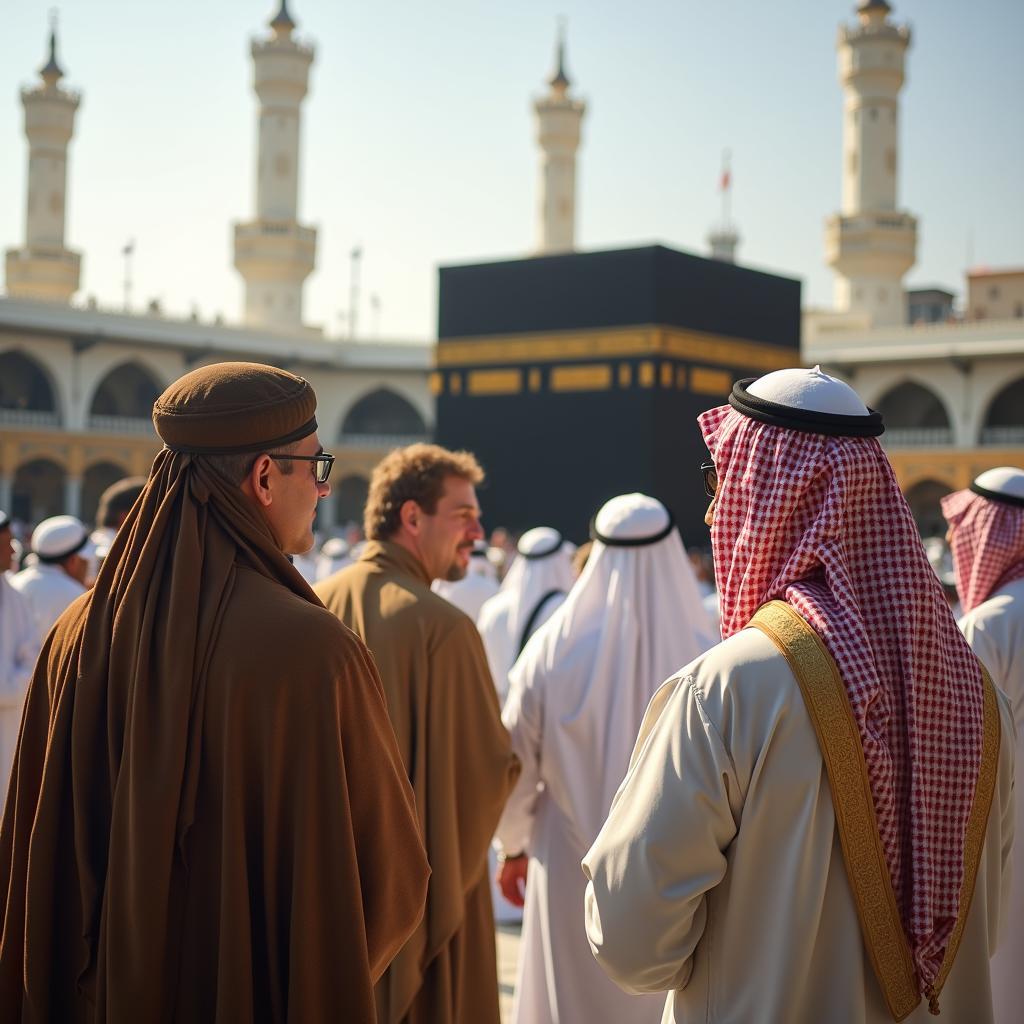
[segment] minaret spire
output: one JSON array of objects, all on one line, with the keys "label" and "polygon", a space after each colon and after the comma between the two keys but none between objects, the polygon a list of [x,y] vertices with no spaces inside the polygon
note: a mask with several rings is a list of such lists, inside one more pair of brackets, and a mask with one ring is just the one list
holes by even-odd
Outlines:
[{"label": "minaret spire", "polygon": [[538,213],[537,252],[543,254],[573,251],[575,245],[575,212],[576,154],[580,140],[580,127],[586,108],[585,104],[569,95],[570,80],[566,72],[566,32],[564,19],[560,19],[556,45],[556,65],[554,73],[548,81],[549,92],[534,102],[541,156]]},{"label": "minaret spire", "polygon": [[56,9],[51,9],[50,14],[49,57],[48,62],[40,69],[39,73],[46,85],[54,87],[63,75],[63,71],[59,65],[56,54],[57,50],[57,35],[58,13]]},{"label": "minaret spire", "polygon": [[553,91],[564,92],[568,89],[571,83],[565,70],[566,30],[566,20],[563,15],[558,22],[558,31],[556,49],[556,69],[549,82]]},{"label": "minaret spire", "polygon": [[57,60],[57,35],[56,12],[51,12],[48,61],[39,71],[42,82],[20,91],[25,114],[24,129],[29,145],[24,247],[6,252],[6,290],[13,296],[68,302],[79,287],[81,255],[65,246],[67,178],[67,149],[73,134],[75,116],[81,97],[59,84],[64,74]]}]

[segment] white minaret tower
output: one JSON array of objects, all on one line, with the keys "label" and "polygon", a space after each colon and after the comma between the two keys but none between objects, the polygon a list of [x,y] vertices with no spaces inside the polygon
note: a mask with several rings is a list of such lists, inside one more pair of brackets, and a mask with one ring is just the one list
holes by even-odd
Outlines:
[{"label": "white minaret tower", "polygon": [[234,225],[235,266],[245,281],[244,321],[247,325],[276,330],[302,330],[302,284],[315,266],[316,230],[297,221],[298,201],[300,129],[300,106],[307,92],[309,71],[315,55],[312,47],[298,43],[292,36],[295,25],[284,0],[269,26],[272,32],[270,39],[253,41],[251,48],[254,66],[254,86],[259,101],[256,215],[254,220]]},{"label": "white minaret tower", "polygon": [[575,246],[575,200],[576,154],[580,140],[580,127],[586,108],[584,103],[567,95],[570,83],[565,71],[565,49],[564,28],[560,28],[557,46],[556,70],[549,82],[549,93],[535,101],[541,159],[539,187],[537,253],[544,254],[571,252]]},{"label": "white minaret tower", "polygon": [[840,27],[838,39],[839,73],[844,92],[842,212],[826,221],[826,258],[835,271],[835,302],[840,310],[868,313],[874,326],[890,326],[905,322],[902,278],[916,260],[916,218],[897,208],[898,135],[898,96],[904,82],[904,60],[911,39],[908,27],[895,25],[887,19],[892,7],[884,0],[864,0],[857,9],[859,25]]},{"label": "white minaret tower", "polygon": [[65,247],[65,219],[67,180],[67,148],[73,133],[75,115],[81,96],[59,85],[63,74],[56,57],[56,23],[51,26],[48,63],[39,71],[43,83],[21,90],[21,98],[25,113],[25,133],[29,141],[25,242],[24,248],[8,250],[6,254],[6,288],[9,295],[63,302],[67,303],[79,287],[81,255]]}]

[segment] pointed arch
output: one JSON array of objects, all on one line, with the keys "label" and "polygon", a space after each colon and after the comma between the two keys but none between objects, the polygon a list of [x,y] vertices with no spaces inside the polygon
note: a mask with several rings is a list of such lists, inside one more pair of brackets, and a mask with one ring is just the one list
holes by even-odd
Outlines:
[{"label": "pointed arch", "polygon": [[884,442],[891,446],[938,445],[952,444],[953,437],[952,424],[945,404],[940,396],[923,384],[908,379],[887,390],[875,406],[881,414],[885,427]]},{"label": "pointed arch", "polygon": [[418,410],[405,398],[389,388],[380,387],[362,396],[350,407],[343,420],[340,433],[341,443],[356,444],[366,444],[375,443],[385,447],[427,440],[429,436],[427,425]]},{"label": "pointed arch", "polygon": [[18,350],[8,350],[0,354],[0,422],[28,426],[59,426],[61,420],[54,387],[48,372],[38,361]]},{"label": "pointed arch", "polygon": [[983,421],[980,440],[983,445],[1018,445],[1024,443],[1024,376],[1009,383],[996,393],[987,407]]},{"label": "pointed arch", "polygon": [[106,373],[96,386],[89,405],[89,425],[91,429],[112,432],[148,433],[152,431],[151,418],[153,404],[163,390],[163,385],[151,371],[137,361],[128,361],[118,365]]}]

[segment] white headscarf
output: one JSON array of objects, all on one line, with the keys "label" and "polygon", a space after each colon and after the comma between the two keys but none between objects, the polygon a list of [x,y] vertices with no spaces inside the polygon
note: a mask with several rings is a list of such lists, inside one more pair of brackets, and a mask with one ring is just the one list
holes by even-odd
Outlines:
[{"label": "white headscarf", "polygon": [[590,846],[603,823],[625,772],[647,705],[662,681],[717,642],[703,605],[697,581],[667,508],[654,498],[635,493],[613,498],[602,507],[591,528],[594,544],[585,569],[566,601],[528,644],[511,673],[510,703],[523,688],[543,687],[544,717],[541,757],[545,782],[552,799],[576,830],[581,850]]},{"label": "white headscarf", "polygon": [[558,531],[548,527],[538,527],[523,534],[518,546],[518,554],[503,582],[501,592],[486,602],[480,612],[477,622],[484,643],[495,684],[501,697],[507,692],[507,674],[518,656],[524,630],[534,615],[531,631],[535,631],[557,608],[565,597],[555,596],[544,602],[538,614],[534,616],[543,598],[554,591],[567,594],[574,582],[571,560],[574,548],[566,543]]}]

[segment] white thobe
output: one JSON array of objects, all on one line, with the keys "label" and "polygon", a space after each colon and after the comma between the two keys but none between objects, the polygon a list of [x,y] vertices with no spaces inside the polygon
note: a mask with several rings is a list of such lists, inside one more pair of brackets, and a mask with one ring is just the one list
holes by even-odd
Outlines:
[{"label": "white thobe", "polygon": [[475,623],[484,603],[499,593],[500,587],[495,578],[472,571],[458,581],[435,580],[432,585],[433,590],[468,615]]},{"label": "white thobe", "polygon": [[40,647],[54,623],[71,602],[86,591],[85,587],[66,573],[59,565],[39,563],[14,575],[11,584],[22,594],[30,609],[35,625],[36,634]]},{"label": "white thobe", "polygon": [[[1018,760],[1024,759],[1024,606],[1024,579],[1019,579],[1004,587],[962,619],[960,625],[972,649],[988,670],[995,684],[1003,690],[1012,705],[1017,735]],[[1018,839],[1012,857],[1012,885],[1005,929],[998,952],[992,962],[993,995],[997,1022],[1009,1024],[1024,1018],[1024,841]],[[1024,780],[1016,787],[1015,808],[1017,822],[1024,822]]]},{"label": "white thobe", "polygon": [[[630,1024],[657,1024],[661,1017],[662,997],[627,995],[603,973],[588,947],[582,912],[586,881],[579,864],[597,830],[589,831],[583,806],[566,798],[571,788],[550,776],[566,767],[553,753],[551,733],[565,726],[547,705],[547,690],[580,682],[574,678],[559,679],[551,667],[542,643],[555,623],[551,623],[527,648],[512,674],[513,680],[502,717],[523,768],[499,822],[497,840],[507,852],[527,851],[529,855],[522,935],[515,990],[513,1022],[519,1024],[586,1024],[602,1021]],[[614,751],[603,750],[601,731],[588,721],[580,739],[588,742],[593,762],[592,787],[600,791],[600,777],[606,770],[621,778],[628,755],[628,746],[622,764],[615,765]]]},{"label": "white thobe", "polygon": [[[519,595],[514,592],[503,590],[485,603],[477,620],[492,676],[499,695],[499,702],[503,704],[508,694],[510,672],[520,654],[519,646],[522,638],[519,630],[525,627],[526,620],[538,605],[537,600],[529,607],[520,607],[521,601]],[[567,593],[554,593],[540,606],[532,624],[529,636],[533,636],[552,616],[565,601]]]},{"label": "white thobe", "polygon": [[0,572],[0,802],[5,794],[17,744],[25,695],[40,646],[29,607],[22,595],[12,586],[6,574]]},{"label": "white thobe", "polygon": [[[602,831],[582,863],[589,877],[585,905],[587,933],[596,956],[609,975],[629,992],[668,992],[664,1022],[827,1022],[831,1024],[890,1024],[891,1018],[866,951],[844,864],[826,768],[798,685],[783,655],[763,633],[747,628],[701,656],[659,690],[650,705],[629,770]],[[1013,726],[1008,701],[999,696],[1002,734],[997,782],[974,894],[956,961],[940,997],[941,1019],[982,1024],[993,1020],[989,969],[1008,890],[1008,859],[1013,830]],[[923,1000],[906,1020],[919,1024],[934,1020]]]}]

